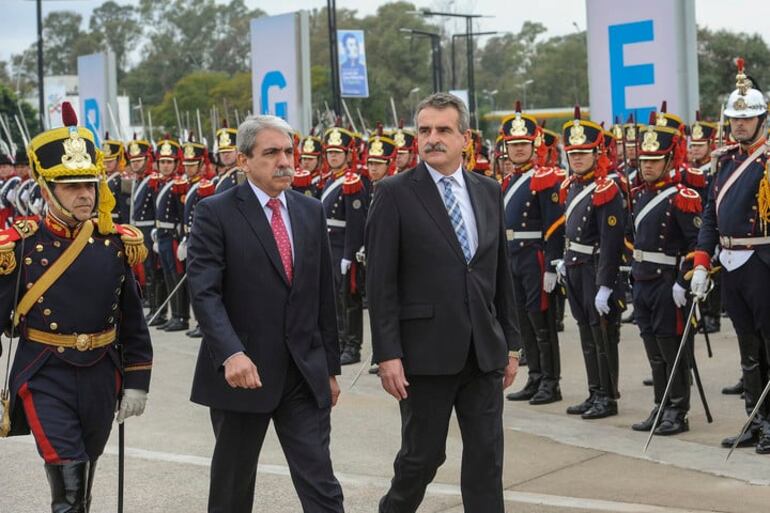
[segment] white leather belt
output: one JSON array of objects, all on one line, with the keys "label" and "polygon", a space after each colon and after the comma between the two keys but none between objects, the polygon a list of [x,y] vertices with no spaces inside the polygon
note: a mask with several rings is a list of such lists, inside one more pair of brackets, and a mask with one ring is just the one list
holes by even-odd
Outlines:
[{"label": "white leather belt", "polygon": [[142,221],[137,221],[132,224],[136,227],[146,227],[155,226],[155,221],[153,220],[146,220]]},{"label": "white leather belt", "polygon": [[327,225],[328,227],[341,228],[345,228],[346,226],[346,221],[344,220],[331,219],[327,219]]},{"label": "white leather belt", "polygon": [[170,229],[172,230],[176,228],[176,224],[174,223],[168,222],[156,221],[155,224],[156,228],[165,229]]},{"label": "white leather belt", "polygon": [[720,244],[723,248],[730,249],[737,247],[757,246],[770,244],[770,236],[760,237],[739,237],[719,236]]},{"label": "white leather belt", "polygon": [[515,231],[507,228],[506,232],[506,236],[508,241],[519,240],[533,240],[542,238],[542,232],[538,231]]},{"label": "white leather belt", "polygon": [[644,251],[637,249],[633,249],[633,259],[638,262],[645,262],[658,264],[675,266],[677,262],[677,258],[663,253]]},{"label": "white leather belt", "polygon": [[566,243],[566,249],[570,251],[589,255],[593,255],[599,253],[599,248],[595,247],[591,245],[582,244],[567,240]]}]

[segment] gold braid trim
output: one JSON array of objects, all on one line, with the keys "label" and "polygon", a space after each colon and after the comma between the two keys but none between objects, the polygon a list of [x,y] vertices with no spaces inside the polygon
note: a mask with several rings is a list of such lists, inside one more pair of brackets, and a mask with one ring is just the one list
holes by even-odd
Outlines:
[{"label": "gold braid trim", "polygon": [[768,225],[770,221],[770,159],[767,160],[765,167],[765,175],[760,182],[758,194],[758,214],[760,221],[760,225],[766,237]]},{"label": "gold braid trim", "polygon": [[142,232],[133,226],[127,225],[122,225],[120,230],[121,234],[121,240],[124,245],[125,254],[129,265],[133,266],[144,262],[148,255],[147,249],[144,243],[144,238]]},{"label": "gold braid trim", "polygon": [[38,228],[38,224],[34,221],[30,220],[14,222],[13,229],[18,233],[19,237],[10,237],[7,235],[3,235],[4,240],[11,238],[15,239],[0,245],[0,275],[9,275],[14,272],[17,266],[15,254],[15,240],[26,238],[35,233]]}]

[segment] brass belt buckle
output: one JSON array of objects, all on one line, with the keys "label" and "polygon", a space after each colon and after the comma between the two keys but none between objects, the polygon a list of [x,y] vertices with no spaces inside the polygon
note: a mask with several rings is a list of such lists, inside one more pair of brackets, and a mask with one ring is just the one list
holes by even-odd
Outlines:
[{"label": "brass belt buckle", "polygon": [[76,338],[75,346],[77,350],[82,352],[91,349],[91,336],[87,334],[79,334]]}]

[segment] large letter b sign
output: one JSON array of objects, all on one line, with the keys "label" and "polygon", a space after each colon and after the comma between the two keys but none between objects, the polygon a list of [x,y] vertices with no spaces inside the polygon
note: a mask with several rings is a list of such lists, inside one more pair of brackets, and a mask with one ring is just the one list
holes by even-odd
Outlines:
[{"label": "large letter b sign", "polygon": [[630,109],[626,106],[626,88],[632,86],[651,85],[655,83],[655,72],[653,64],[624,65],[624,46],[626,45],[654,40],[653,23],[652,19],[636,22],[609,26],[609,46],[612,114],[625,120],[631,113],[635,113],[637,120],[646,120],[650,112],[654,110],[655,106]]},{"label": "large letter b sign", "polygon": [[[279,71],[271,71],[266,73],[262,81],[260,90],[261,94],[260,110],[260,114],[271,114],[271,103],[269,98],[270,90],[275,88],[284,89],[287,85],[284,75]],[[274,110],[273,114],[284,119],[288,118],[288,106],[287,102],[276,102],[274,105]]]}]

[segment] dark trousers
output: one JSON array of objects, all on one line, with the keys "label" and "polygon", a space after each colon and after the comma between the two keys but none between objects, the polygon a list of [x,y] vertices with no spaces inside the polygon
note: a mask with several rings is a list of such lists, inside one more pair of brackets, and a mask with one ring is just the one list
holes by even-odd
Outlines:
[{"label": "dark trousers", "polygon": [[[768,379],[768,367],[770,367],[770,303],[768,299],[768,287],[770,287],[770,267],[755,253],[744,265],[732,271],[723,270],[724,305],[734,325],[738,340],[744,384],[744,395],[746,412],[750,413],[756,404]],[[765,400],[758,414],[759,420],[770,420],[770,401]]]},{"label": "dark trousers", "polygon": [[[159,236],[158,243],[160,257],[164,280],[166,285],[167,293],[171,294],[174,289],[180,281],[182,275],[178,271],[175,251],[176,249],[175,239],[172,237],[167,237]],[[173,318],[188,320],[190,315],[190,310],[187,286],[183,285],[176,292],[174,296],[170,301],[172,314]]]},{"label": "dark trousers", "polygon": [[556,330],[554,313],[549,304],[549,295],[543,290],[544,256],[541,250],[531,247],[512,253],[509,257],[509,267],[512,273],[516,311],[516,320],[526,353],[528,365],[528,382],[537,383],[544,379],[552,385],[560,380],[560,368],[558,338]]},{"label": "dark trousers", "polygon": [[402,444],[394,463],[394,476],[389,490],[380,502],[379,513],[414,513],[423,499],[427,485],[432,481],[438,468],[445,460],[446,439],[452,410],[456,412],[463,443],[461,474],[461,491],[465,513],[504,513],[502,478],[503,457],[502,394],[502,370],[485,373],[480,371],[471,347],[469,361],[459,374],[446,376],[406,376],[410,385],[407,389],[408,397],[400,402],[402,426]]},{"label": "dark trousers", "polygon": [[602,318],[595,307],[595,298],[597,291],[595,267],[589,263],[567,267],[567,295],[572,313],[578,325],[582,350],[586,369],[589,392],[592,396],[597,393],[613,398],[620,396],[617,391],[619,372],[619,362],[618,347],[620,336],[620,309],[615,290],[609,300],[610,312]]},{"label": "dark trousers", "polygon": [[336,290],[336,306],[338,323],[339,339],[341,345],[353,345],[361,348],[363,337],[363,299],[357,276],[359,262],[353,262],[349,271],[345,275],[341,274],[340,264],[342,257],[342,250],[338,248],[332,248],[333,264],[333,271]]},{"label": "dark trousers", "polygon": [[269,423],[273,421],[274,427],[286,458],[294,485],[305,513],[340,513],[344,512],[342,490],[333,472],[329,450],[330,432],[330,408],[319,408],[310,389],[294,364],[290,363],[282,398],[277,408],[271,413],[247,413],[211,408],[210,414],[216,441],[212,460],[208,509],[208,513],[251,513],[253,505],[258,458]]},{"label": "dark trousers", "polygon": [[57,464],[95,460],[102,454],[110,433],[116,403],[120,388],[120,375],[111,358],[106,355],[94,365],[87,367],[76,367],[53,355],[19,390],[19,395],[40,455],[49,464]]}]

